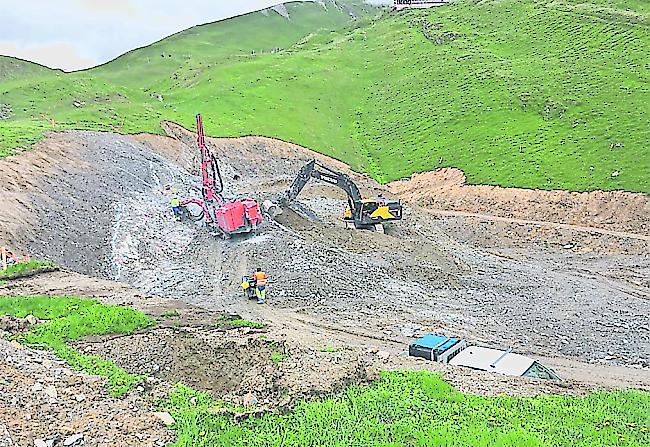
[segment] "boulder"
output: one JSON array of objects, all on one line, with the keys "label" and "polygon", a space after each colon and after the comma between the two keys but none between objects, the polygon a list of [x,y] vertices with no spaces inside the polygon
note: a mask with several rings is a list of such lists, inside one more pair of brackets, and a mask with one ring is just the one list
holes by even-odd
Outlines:
[{"label": "boulder", "polygon": [[175,419],[167,412],[156,412],[152,414],[161,421],[161,422],[167,426],[171,426],[175,423]]},{"label": "boulder", "polygon": [[66,438],[63,443],[63,446],[68,447],[83,445],[84,441],[84,435],[82,434],[76,434]]}]

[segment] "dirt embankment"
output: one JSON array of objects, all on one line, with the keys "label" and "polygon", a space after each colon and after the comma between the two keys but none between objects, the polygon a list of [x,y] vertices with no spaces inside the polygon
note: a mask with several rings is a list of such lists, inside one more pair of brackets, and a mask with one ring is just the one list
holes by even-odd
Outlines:
[{"label": "dirt embankment", "polygon": [[52,182],[49,177],[51,172],[56,169],[67,175],[72,175],[89,169],[88,161],[77,156],[76,152],[69,150],[69,146],[57,138],[51,137],[37,145],[32,151],[0,159],[0,198],[0,241],[8,246],[25,247],[28,242],[38,237],[38,229],[41,223],[39,214],[35,212],[39,207],[35,199],[38,197],[42,203],[47,203],[49,207],[62,209],[63,205],[48,197],[59,187],[56,181]]},{"label": "dirt embankment", "polygon": [[446,168],[436,171],[413,175],[410,180],[397,181],[387,185],[391,191],[410,203],[441,210],[454,211],[513,219],[549,222],[588,227],[646,235],[650,235],[650,197],[641,194],[618,191],[614,192],[599,191],[580,193],[560,191],[533,190],[487,186],[468,186],[463,172],[457,169]]}]

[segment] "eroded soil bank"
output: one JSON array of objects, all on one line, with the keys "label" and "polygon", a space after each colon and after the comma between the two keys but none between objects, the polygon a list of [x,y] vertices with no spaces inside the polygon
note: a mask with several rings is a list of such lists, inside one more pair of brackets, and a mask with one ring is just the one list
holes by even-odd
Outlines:
[{"label": "eroded soil bank", "polygon": [[411,203],[438,210],[453,211],[512,219],[566,224],[650,236],[650,197],[643,194],[620,191],[612,192],[597,191],[580,193],[564,191],[552,191],[467,185],[463,172],[453,168],[445,168],[436,171],[412,175],[410,179],[393,182],[387,186],[392,192]]}]

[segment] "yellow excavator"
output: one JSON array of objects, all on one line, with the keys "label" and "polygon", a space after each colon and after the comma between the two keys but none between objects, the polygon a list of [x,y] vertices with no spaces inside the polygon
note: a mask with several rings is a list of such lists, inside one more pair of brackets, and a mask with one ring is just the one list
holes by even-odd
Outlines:
[{"label": "yellow excavator", "polygon": [[280,199],[278,205],[284,206],[294,201],[312,177],[340,188],[346,192],[348,199],[348,206],[343,215],[343,219],[349,228],[373,230],[384,233],[384,223],[402,219],[402,203],[398,200],[391,200],[380,196],[372,198],[363,198],[358,187],[348,175],[334,170],[312,159],[300,171],[290,187]]}]

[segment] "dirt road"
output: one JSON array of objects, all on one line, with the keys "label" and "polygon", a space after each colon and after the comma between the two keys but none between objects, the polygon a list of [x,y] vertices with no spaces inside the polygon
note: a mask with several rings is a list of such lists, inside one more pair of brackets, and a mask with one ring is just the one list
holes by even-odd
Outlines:
[{"label": "dirt road", "polygon": [[[243,312],[238,316],[267,323],[268,327],[261,330],[238,329],[228,332],[218,328],[225,314],[193,306],[181,301],[143,294],[127,285],[62,271],[30,278],[0,287],[0,294],[19,295],[65,295],[92,296],[106,303],[132,306],[159,318],[173,311],[177,316],[162,321],[155,329],[134,335],[100,337],[78,344],[79,348],[111,359],[132,372],[146,374],[158,379],[162,388],[169,387],[179,381],[213,392],[221,398],[226,394],[235,403],[251,390],[270,398],[274,405],[280,405],[284,392],[289,392],[292,400],[320,395],[341,388],[346,384],[371,380],[380,370],[423,369],[442,373],[448,381],[463,391],[489,395],[504,393],[512,395],[563,394],[584,394],[593,389],[637,388],[650,390],[650,383],[646,370],[602,363],[596,364],[560,357],[538,357],[546,364],[554,368],[565,380],[564,384],[498,376],[458,367],[427,362],[405,356],[405,347],[409,337],[381,334],[363,327],[346,327],[333,323],[323,322],[321,318],[270,306],[235,306]],[[294,362],[283,364],[281,374],[272,365],[258,360],[279,349],[290,355]],[[252,378],[270,376],[270,382],[256,383]],[[270,345],[259,344],[259,340],[269,341]],[[231,375],[234,370],[243,373],[236,376]],[[253,357],[259,362],[249,362]]]}]

